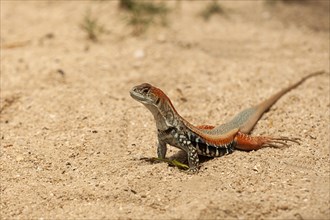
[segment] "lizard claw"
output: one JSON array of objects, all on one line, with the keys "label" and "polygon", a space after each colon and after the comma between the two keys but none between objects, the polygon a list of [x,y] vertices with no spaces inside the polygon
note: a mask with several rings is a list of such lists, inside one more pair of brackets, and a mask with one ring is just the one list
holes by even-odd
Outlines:
[{"label": "lizard claw", "polygon": [[162,161],[158,158],[154,157],[149,158],[147,157],[143,157],[139,159],[150,163],[158,163]]},{"label": "lizard claw", "polygon": [[287,147],[289,146],[287,142],[291,142],[296,143],[300,145],[300,143],[301,139],[297,138],[280,137],[276,138],[269,138],[267,142],[262,145],[262,147],[274,147],[276,148]]}]

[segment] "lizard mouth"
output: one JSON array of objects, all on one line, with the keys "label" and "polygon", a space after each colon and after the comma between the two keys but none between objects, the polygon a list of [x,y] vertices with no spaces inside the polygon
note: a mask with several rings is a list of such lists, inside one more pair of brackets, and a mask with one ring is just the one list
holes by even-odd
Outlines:
[{"label": "lizard mouth", "polygon": [[130,89],[130,96],[134,99],[140,102],[145,103],[146,103],[147,100],[146,99],[144,96],[134,90],[134,87],[131,91]]},{"label": "lizard mouth", "polygon": [[135,86],[130,90],[130,94],[133,99],[137,100],[137,101],[146,105],[151,105],[153,102],[152,96],[151,98],[150,95],[152,87],[151,85],[147,83],[143,83],[143,84],[136,86]]}]

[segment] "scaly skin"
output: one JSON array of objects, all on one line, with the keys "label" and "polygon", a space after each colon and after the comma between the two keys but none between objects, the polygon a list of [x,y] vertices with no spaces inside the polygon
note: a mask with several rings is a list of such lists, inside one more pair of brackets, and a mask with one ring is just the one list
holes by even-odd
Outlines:
[{"label": "scaly skin", "polygon": [[287,141],[298,143],[297,139],[281,137],[277,138],[261,136],[250,136],[249,134],[259,119],[278,99],[291,90],[297,87],[307,79],[314,76],[324,73],[324,71],[319,71],[306,76],[297,82],[275,94],[268,99],[253,107],[244,110],[238,114],[229,122],[218,127],[207,125],[194,126],[179,115],[172,104],[170,100],[163,91],[147,83],[136,86],[131,89],[130,94],[133,98],[146,106],[150,110],[154,117],[158,133],[158,145],[157,150],[158,158],[165,159],[167,148],[167,144],[181,149],[187,153],[189,168],[188,172],[193,173],[197,172],[199,167],[199,159],[198,155],[202,155],[212,157],[217,157],[232,153],[235,149],[246,150],[256,150],[265,147],[276,147],[287,146]]}]

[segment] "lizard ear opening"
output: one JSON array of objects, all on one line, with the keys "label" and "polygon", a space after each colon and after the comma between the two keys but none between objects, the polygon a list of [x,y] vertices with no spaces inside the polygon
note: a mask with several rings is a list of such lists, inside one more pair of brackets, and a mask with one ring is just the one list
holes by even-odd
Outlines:
[{"label": "lizard ear opening", "polygon": [[157,107],[160,102],[160,98],[158,97],[155,103],[157,105]]}]

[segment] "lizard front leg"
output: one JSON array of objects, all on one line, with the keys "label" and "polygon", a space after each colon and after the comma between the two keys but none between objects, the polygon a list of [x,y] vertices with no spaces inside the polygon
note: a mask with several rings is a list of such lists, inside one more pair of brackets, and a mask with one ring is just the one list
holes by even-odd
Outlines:
[{"label": "lizard front leg", "polygon": [[157,152],[157,154],[158,158],[163,159],[165,158],[167,150],[167,147],[166,142],[162,141],[163,140],[158,139]]},{"label": "lizard front leg", "polygon": [[178,167],[180,169],[186,169],[190,168],[186,165],[174,159],[175,160],[166,159],[167,146],[166,142],[159,140],[158,144],[157,151],[158,158],[154,158],[150,160],[153,161],[160,161],[165,162],[171,165]]}]

